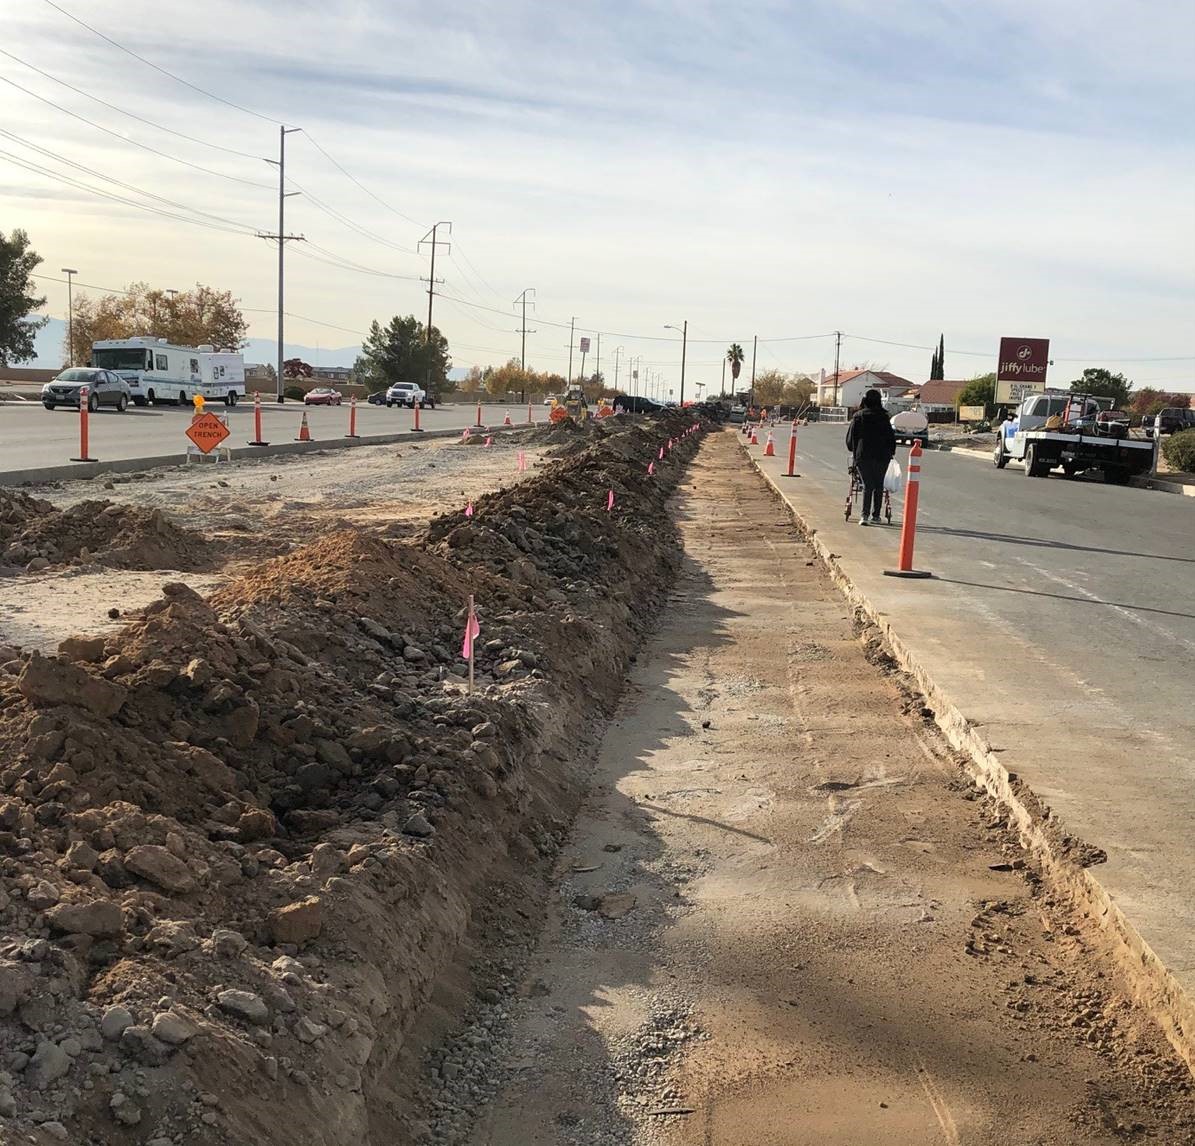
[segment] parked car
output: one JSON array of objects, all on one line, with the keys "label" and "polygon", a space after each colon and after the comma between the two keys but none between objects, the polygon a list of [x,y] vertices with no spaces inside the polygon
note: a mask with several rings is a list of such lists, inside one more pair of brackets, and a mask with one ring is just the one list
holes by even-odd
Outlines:
[{"label": "parked car", "polygon": [[372,405],[384,405],[386,401],[386,390],[380,390],[368,395],[367,402]]},{"label": "parked car", "polygon": [[1186,429],[1195,428],[1195,410],[1176,407],[1162,409],[1154,418],[1145,417],[1142,423],[1146,438],[1153,438],[1155,432],[1159,434],[1171,434]]},{"label": "parked car", "polygon": [[551,406],[555,402],[559,400],[557,396],[551,395],[546,395],[543,400],[543,406]]},{"label": "parked car", "polygon": [[389,408],[395,405],[406,406],[413,409],[417,405],[423,408],[435,408],[435,400],[428,396],[424,390],[415,383],[402,382],[390,386],[386,392],[385,403]]},{"label": "parked car", "polygon": [[342,396],[335,388],[325,387],[314,388],[304,396],[304,405],[329,405],[339,406],[342,402]]},{"label": "parked car", "polygon": [[729,422],[732,424],[744,424],[747,418],[747,410],[745,406],[735,406],[730,409],[729,416]]},{"label": "parked car", "polygon": [[95,412],[102,406],[114,407],[118,412],[125,412],[132,398],[128,383],[114,372],[96,368],[70,368],[63,371],[50,382],[44,385],[41,392],[42,403],[47,410],[53,410],[60,405],[78,409],[80,405],[80,391],[85,385],[88,389],[88,409]]},{"label": "parked car", "polygon": [[616,412],[647,413],[659,412],[663,407],[652,400],[642,396],[619,394],[613,400],[613,405]]}]

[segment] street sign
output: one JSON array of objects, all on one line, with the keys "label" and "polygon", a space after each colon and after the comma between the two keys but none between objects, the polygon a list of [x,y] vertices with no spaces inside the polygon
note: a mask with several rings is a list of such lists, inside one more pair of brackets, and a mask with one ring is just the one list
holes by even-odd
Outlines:
[{"label": "street sign", "polygon": [[979,405],[959,406],[959,418],[960,422],[977,422],[985,420],[985,405]]},{"label": "street sign", "polygon": [[997,376],[997,381],[1030,382],[1045,383],[1049,362],[1049,340],[1036,338],[1015,338],[1003,337],[1000,343]]},{"label": "street sign", "polygon": [[583,354],[587,354],[590,349],[590,337],[580,337],[580,352]]},{"label": "street sign", "polygon": [[198,449],[207,454],[220,445],[231,434],[228,428],[216,415],[208,413],[197,416],[186,429],[185,433]]},{"label": "street sign", "polygon": [[1046,382],[1016,382],[1004,380],[996,382],[994,400],[995,405],[1018,406],[1028,395],[1044,392],[1046,388]]}]

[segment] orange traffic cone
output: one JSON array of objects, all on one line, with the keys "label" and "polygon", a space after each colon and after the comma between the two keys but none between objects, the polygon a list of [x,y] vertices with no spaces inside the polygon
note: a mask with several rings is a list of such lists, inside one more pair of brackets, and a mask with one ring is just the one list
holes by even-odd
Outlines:
[{"label": "orange traffic cone", "polygon": [[302,416],[301,424],[298,437],[294,440],[299,441],[311,441],[312,439],[308,424],[308,418],[305,410]]},{"label": "orange traffic cone", "polygon": [[754,426],[751,431],[750,438],[750,445],[757,445],[758,441],[757,432]]},{"label": "orange traffic cone", "polygon": [[502,425],[509,426],[513,425],[509,412],[508,410],[505,414]]},{"label": "orange traffic cone", "polygon": [[764,452],[764,456],[770,457],[775,455],[773,436],[772,432],[770,430],[767,435]]}]

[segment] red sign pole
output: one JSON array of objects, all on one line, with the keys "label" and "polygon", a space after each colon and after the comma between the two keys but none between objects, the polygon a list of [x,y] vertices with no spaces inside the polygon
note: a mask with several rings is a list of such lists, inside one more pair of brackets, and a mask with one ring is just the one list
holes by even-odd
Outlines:
[{"label": "red sign pole", "polygon": [[420,405],[417,401],[413,407],[414,414],[413,427],[413,432],[422,432],[420,424]]},{"label": "red sign pole", "polygon": [[910,450],[907,465],[907,472],[898,564],[897,570],[884,570],[884,575],[905,578],[923,579],[932,577],[933,573],[914,569],[913,560],[919,492],[922,447],[919,441],[915,441]]},{"label": "red sign pole", "polygon": [[349,430],[346,437],[353,439],[360,437],[356,431],[356,416],[357,416],[355,395],[350,395]]},{"label": "red sign pole", "polygon": [[83,385],[80,389],[80,449],[79,456],[71,459],[72,461],[89,462],[99,460],[89,456],[89,387]]},{"label": "red sign pole", "polygon": [[255,391],[254,394],[254,439],[247,444],[254,446],[267,446],[269,443],[263,440],[262,433],[262,425],[260,393]]}]

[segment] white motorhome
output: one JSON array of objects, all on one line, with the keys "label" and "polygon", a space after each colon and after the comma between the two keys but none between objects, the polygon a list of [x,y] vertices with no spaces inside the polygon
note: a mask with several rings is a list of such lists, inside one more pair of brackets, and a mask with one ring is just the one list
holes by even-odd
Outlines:
[{"label": "white motorhome", "polygon": [[216,352],[212,346],[188,347],[170,344],[166,340],[147,336],[136,336],[126,339],[100,340],[93,343],[91,365],[116,372],[128,383],[135,405],[142,406],[163,402],[188,404],[196,394],[210,401],[221,401],[232,407],[245,393],[243,355],[235,352]]}]

